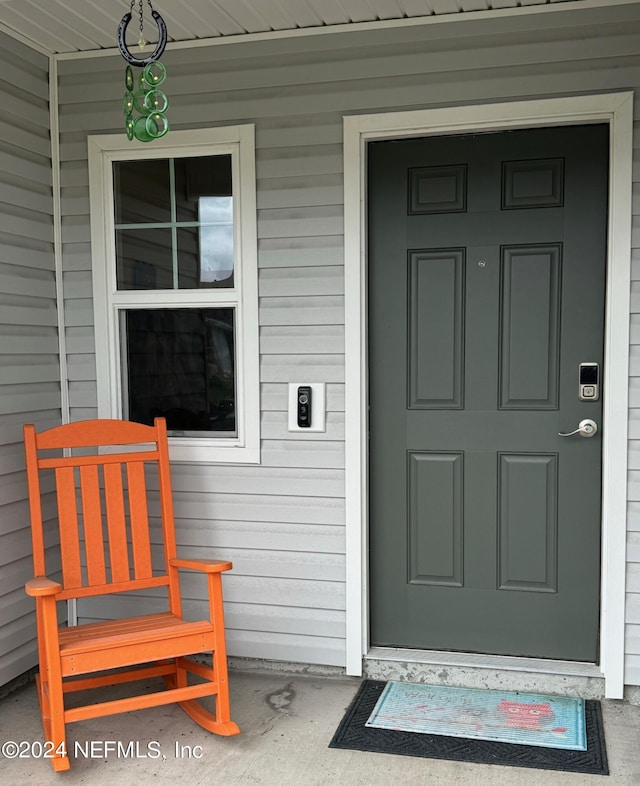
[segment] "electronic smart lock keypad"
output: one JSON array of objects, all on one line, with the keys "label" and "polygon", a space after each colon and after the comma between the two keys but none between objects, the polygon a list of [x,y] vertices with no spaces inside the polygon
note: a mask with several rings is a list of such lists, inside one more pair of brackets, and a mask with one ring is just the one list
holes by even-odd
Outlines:
[{"label": "electronic smart lock keypad", "polygon": [[579,364],[579,399],[585,401],[598,401],[600,392],[600,368],[598,363],[592,362],[587,362]]}]

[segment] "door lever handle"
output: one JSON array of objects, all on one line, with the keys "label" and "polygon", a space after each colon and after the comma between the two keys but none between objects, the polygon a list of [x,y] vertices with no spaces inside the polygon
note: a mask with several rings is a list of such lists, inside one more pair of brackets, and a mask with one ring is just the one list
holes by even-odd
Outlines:
[{"label": "door lever handle", "polygon": [[594,436],[598,431],[598,425],[593,419],[583,419],[579,424],[577,429],[571,432],[566,433],[558,432],[558,435],[562,437],[569,437],[578,434],[583,437],[589,438]]}]

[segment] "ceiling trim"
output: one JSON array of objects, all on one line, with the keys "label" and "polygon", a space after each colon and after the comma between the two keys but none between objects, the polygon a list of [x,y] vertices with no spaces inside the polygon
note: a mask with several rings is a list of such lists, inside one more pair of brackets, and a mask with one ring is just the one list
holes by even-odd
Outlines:
[{"label": "ceiling trim", "polygon": [[[0,22],[0,32],[2,32],[14,39],[49,58],[56,57],[55,53],[14,30],[3,23]],[[4,0],[0,0],[1,3]]]},{"label": "ceiling trim", "polygon": [[[364,31],[419,27],[480,20],[552,14],[573,9],[581,10],[638,4],[638,0],[559,0],[551,4],[479,11],[469,11],[456,14],[443,14],[427,16],[332,25],[255,33],[249,33],[191,40],[170,42],[167,46],[167,51],[175,50],[260,42]],[[89,59],[114,56],[120,53],[114,39],[114,48],[58,53],[46,50],[0,24],[1,29],[32,47],[60,61]]]}]

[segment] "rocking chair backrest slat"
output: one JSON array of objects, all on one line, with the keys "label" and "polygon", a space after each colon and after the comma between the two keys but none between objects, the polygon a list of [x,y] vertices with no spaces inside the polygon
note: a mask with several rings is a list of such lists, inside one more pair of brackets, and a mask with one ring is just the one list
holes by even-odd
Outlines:
[{"label": "rocking chair backrest slat", "polygon": [[105,496],[108,532],[111,573],[112,582],[125,582],[130,580],[130,572],[123,488],[121,465],[107,464],[104,468]]},{"label": "rocking chair backrest slat", "polygon": [[[175,556],[172,508],[163,502],[171,497],[165,421],[157,419],[154,427],[121,421],[97,420],[65,425],[37,434],[32,426],[25,426],[25,443],[32,523],[35,575],[46,575],[42,513],[40,498],[40,470],[55,472],[63,579],[62,597],[67,598],[169,585],[169,594],[173,611],[179,607],[177,586],[172,588],[173,572],[167,569],[169,559]],[[153,565],[149,528],[146,471],[150,464],[156,464],[160,486],[162,531],[165,541],[164,565]],[[83,448],[78,456],[39,457],[37,451],[68,448]],[[116,446],[116,452],[101,452],[102,445]]]},{"label": "rocking chair backrest slat", "polygon": [[97,466],[84,466],[79,469],[82,506],[88,585],[98,585],[107,583],[106,577],[104,543],[100,497],[100,488]]},{"label": "rocking chair backrest slat", "polygon": [[135,578],[140,579],[149,578],[153,575],[148,520],[148,515],[144,465],[139,462],[127,464],[127,471],[130,506],[132,541]]},{"label": "rocking chair backrest slat", "polygon": [[76,495],[75,472],[74,467],[63,467],[55,470],[58,505],[58,511],[63,577],[64,588],[77,588],[83,585],[82,577],[80,543],[78,528],[78,516]]}]

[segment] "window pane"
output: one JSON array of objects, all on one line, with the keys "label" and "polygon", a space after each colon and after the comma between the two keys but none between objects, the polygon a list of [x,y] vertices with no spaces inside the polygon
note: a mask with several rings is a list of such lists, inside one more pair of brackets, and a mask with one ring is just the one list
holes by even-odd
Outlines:
[{"label": "window pane", "polygon": [[176,159],[174,163],[175,168],[176,214],[177,221],[202,221],[200,201],[203,197],[232,197],[232,181],[231,154],[225,155]]},{"label": "window pane", "polygon": [[121,325],[122,333],[123,368],[126,376],[124,410],[126,418],[151,425],[155,416],[166,417],[169,431],[174,436],[236,436],[235,389],[234,308],[194,308],[189,309],[140,309],[123,312]]},{"label": "window pane", "polygon": [[150,229],[138,229],[116,230],[117,286],[118,290],[161,289],[174,289],[172,232],[170,228],[152,228]]},{"label": "window pane", "polygon": [[178,229],[177,234],[178,246],[179,288],[234,287],[233,270],[233,225],[217,225]]},{"label": "window pane", "polygon": [[130,161],[114,162],[115,224],[148,223],[163,223],[171,221],[171,212],[169,160],[158,160]]},{"label": "window pane", "polygon": [[174,289],[229,288],[234,286],[234,240],[231,154],[214,156],[163,160],[127,161],[113,163],[116,207],[117,289],[121,290],[142,289]]}]

